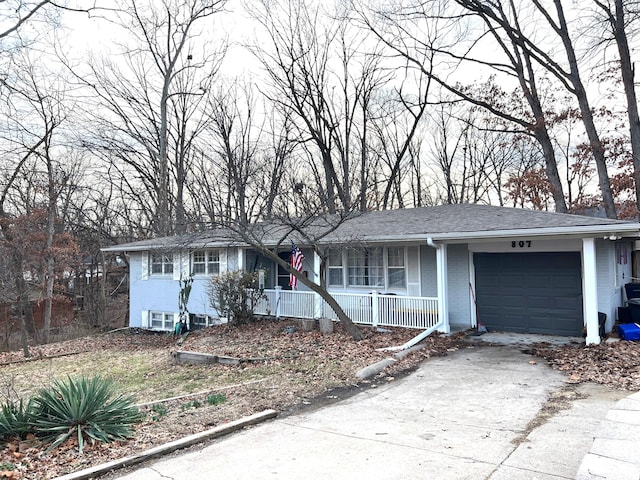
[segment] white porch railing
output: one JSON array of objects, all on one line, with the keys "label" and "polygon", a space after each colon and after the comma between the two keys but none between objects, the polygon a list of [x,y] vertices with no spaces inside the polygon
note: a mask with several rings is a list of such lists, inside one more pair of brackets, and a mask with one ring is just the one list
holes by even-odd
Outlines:
[{"label": "white porch railing", "polygon": [[[336,293],[331,296],[336,300],[345,313],[354,323],[375,326],[393,326],[409,328],[430,329],[438,327],[440,323],[438,312],[438,299],[430,297],[415,297],[388,295],[382,295],[375,292],[371,294]],[[276,317],[309,318],[323,317],[338,320],[337,316],[325,301],[321,300],[319,296],[313,292],[274,289],[264,291],[266,298],[260,301],[254,309],[254,313],[261,315],[272,315]]]}]

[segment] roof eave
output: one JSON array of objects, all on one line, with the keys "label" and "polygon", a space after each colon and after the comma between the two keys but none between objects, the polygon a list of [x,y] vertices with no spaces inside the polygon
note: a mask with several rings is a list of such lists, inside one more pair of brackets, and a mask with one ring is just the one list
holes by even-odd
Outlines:
[{"label": "roof eave", "polygon": [[361,240],[373,243],[390,242],[401,242],[421,240],[431,238],[436,241],[474,240],[499,239],[519,237],[597,237],[601,236],[640,237],[640,223],[632,223],[628,224],[594,225],[585,226],[555,227],[528,229],[516,229],[485,231],[426,233],[397,236],[393,235],[370,238],[365,237]]},{"label": "roof eave", "polygon": [[[535,228],[486,231],[425,233],[404,235],[399,236],[395,235],[369,237],[363,236],[358,239],[352,238],[343,241],[337,238],[327,240],[326,244],[337,243],[351,243],[355,240],[371,243],[421,241],[431,238],[436,241],[482,240],[521,237],[609,237],[613,235],[623,237],[640,237],[640,223],[620,223],[620,224]],[[174,248],[206,248],[216,247],[221,248],[233,246],[242,247],[251,247],[247,243],[235,241],[221,241],[204,241],[181,245],[137,245],[129,246],[125,245],[105,247],[100,250],[105,253],[136,252]],[[278,243],[266,241],[265,245],[274,246]]]}]

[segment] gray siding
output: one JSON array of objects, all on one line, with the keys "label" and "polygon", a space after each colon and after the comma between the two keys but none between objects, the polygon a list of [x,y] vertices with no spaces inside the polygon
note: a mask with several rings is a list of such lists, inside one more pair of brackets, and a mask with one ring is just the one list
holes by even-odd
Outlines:
[{"label": "gray siding", "polygon": [[420,253],[419,246],[407,246],[407,257],[408,261],[407,270],[407,295],[412,296],[421,296],[420,273],[420,262],[418,261]]},{"label": "gray siding", "polygon": [[[607,240],[596,240],[596,247],[597,280],[598,302],[598,310],[607,314],[606,330],[610,332],[616,320],[617,307],[622,305],[623,299],[622,290],[622,286],[616,286],[616,260],[615,242]],[[631,258],[630,260],[631,245],[628,246],[629,258],[627,266],[628,271],[625,277],[629,278],[631,274]]]},{"label": "gray siding", "polygon": [[[469,254],[467,244],[459,244],[455,245],[448,245],[447,252],[448,273],[447,275],[449,295],[449,323],[458,328],[469,328],[471,324],[471,306],[469,284],[470,273],[469,268]],[[436,253],[435,249],[426,245],[420,245],[420,254],[421,295],[431,297],[437,297],[436,258]]]},{"label": "gray siding", "polygon": [[436,270],[437,266],[436,261],[436,253],[435,249],[426,245],[420,245],[420,266],[421,288],[421,296],[428,297],[437,297],[437,285]]}]

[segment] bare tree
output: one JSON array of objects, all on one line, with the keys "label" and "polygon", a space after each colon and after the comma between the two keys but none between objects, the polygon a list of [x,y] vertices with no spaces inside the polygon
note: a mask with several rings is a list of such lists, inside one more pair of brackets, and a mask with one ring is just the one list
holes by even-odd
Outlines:
[{"label": "bare tree", "polygon": [[[510,0],[504,4],[479,0],[456,0],[457,4],[482,19],[488,32],[493,36],[496,42],[510,57],[510,64],[518,71],[525,65],[528,72],[528,85],[521,81],[521,86],[528,99],[536,77],[541,75],[535,73],[534,66],[538,66],[553,75],[575,98],[579,106],[582,121],[590,143],[598,174],[599,184],[607,217],[616,218],[616,212],[611,190],[603,148],[585,87],[582,80],[576,53],[562,3],[558,0],[553,1],[555,12],[547,8],[538,0],[531,0],[536,10],[523,9],[522,1]],[[525,27],[530,24],[533,12],[539,13],[550,32],[554,33],[563,46],[566,57],[564,62],[555,59],[553,55],[545,50],[537,38],[525,31]],[[539,108],[539,100],[532,98],[530,102],[537,121],[548,121],[544,111]],[[553,183],[559,179],[549,178],[555,190],[558,186]],[[524,77],[519,72],[519,78]]]},{"label": "bare tree", "polygon": [[609,0],[593,0],[596,9],[600,11],[600,15],[596,15],[596,23],[598,30],[603,24],[613,39],[604,38],[608,44],[612,39],[616,46],[619,58],[619,71],[625,95],[632,155],[633,161],[636,203],[640,219],[640,115],[638,109],[637,97],[635,89],[634,64],[631,58],[631,50],[629,44],[629,35],[630,25],[637,22],[640,14],[640,5],[637,1]]},{"label": "bare tree", "polygon": [[[485,25],[486,29],[478,31],[478,25],[473,18],[452,7],[466,2],[451,2],[440,0],[434,0],[367,13],[364,8],[358,8],[358,18],[362,25],[374,34],[398,55],[403,58],[419,72],[429,78],[445,91],[460,99],[482,108],[507,122],[509,130],[532,134],[540,144],[545,156],[547,174],[552,187],[557,212],[567,212],[566,205],[552,142],[548,129],[547,113],[538,84],[538,78],[530,48],[524,48],[516,33],[511,29],[504,32],[490,21],[484,5],[478,6],[477,16]],[[457,71],[463,67],[493,69],[508,76],[517,81],[522,95],[527,101],[528,109],[524,111],[514,111],[511,104],[506,105],[497,100],[493,87],[482,91],[469,89],[455,80]],[[501,59],[489,60],[483,55],[474,56],[475,50],[484,51],[486,37],[493,38],[503,55]],[[437,32],[437,36],[433,38],[422,34],[424,29]]]},{"label": "bare tree", "polygon": [[[296,141],[309,162],[309,169],[316,184],[320,202],[330,212],[357,210],[367,208],[367,194],[371,184],[369,162],[372,156],[370,148],[374,122],[378,113],[376,105],[378,91],[397,75],[392,68],[385,70],[383,58],[374,45],[370,47],[371,40],[359,35],[351,28],[343,12],[323,12],[320,6],[313,6],[305,0],[283,0],[274,2],[263,1],[254,14],[267,33],[270,43],[252,46],[252,51],[260,61],[272,87],[265,94],[269,101],[292,118],[293,123],[298,129]],[[421,90],[410,99],[404,97],[404,107],[411,110],[417,124],[425,108]],[[399,145],[399,156],[392,161],[389,183],[393,185],[405,147]],[[405,86],[400,78],[397,84]]]},{"label": "bare tree", "polygon": [[[122,55],[91,66],[91,72],[82,79],[100,101],[94,107],[105,112],[102,118],[92,123],[97,128],[84,144],[109,161],[116,159],[124,165],[115,170],[122,172],[124,185],[141,204],[153,233],[164,235],[185,229],[184,184],[188,175],[188,162],[194,153],[192,147],[195,138],[201,131],[204,112],[201,102],[211,90],[213,80],[220,66],[226,47],[223,41],[218,48],[204,36],[207,22],[224,8],[226,0],[206,0],[144,2],[123,0],[114,24],[124,27],[133,40],[120,45]],[[139,197],[140,184],[144,185],[146,198]],[[133,174],[137,180],[131,184],[126,177]],[[176,212],[176,221],[172,221],[172,212]]]}]

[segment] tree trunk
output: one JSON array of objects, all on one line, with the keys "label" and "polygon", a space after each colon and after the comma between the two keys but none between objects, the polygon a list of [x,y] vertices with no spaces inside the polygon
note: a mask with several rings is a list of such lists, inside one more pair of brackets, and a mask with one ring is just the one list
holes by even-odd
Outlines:
[{"label": "tree trunk", "polygon": [[603,146],[598,133],[585,89],[581,80],[574,48],[569,34],[564,13],[563,7],[560,0],[554,0],[559,20],[559,26],[556,30],[562,41],[566,52],[570,70],[568,77],[574,89],[574,94],[578,101],[583,123],[590,143],[590,147],[596,164],[600,188],[605,209],[608,218],[617,218],[617,214],[611,190],[610,183]]},{"label": "tree trunk", "polygon": [[21,345],[25,359],[30,357],[28,342],[27,325],[25,319],[25,312],[23,309],[23,304],[22,299],[18,299],[18,303],[19,307],[18,307],[20,314],[20,335]]},{"label": "tree trunk", "polygon": [[540,127],[534,134],[542,149],[545,160],[545,169],[548,180],[551,186],[551,190],[555,205],[555,211],[558,213],[567,213],[568,211],[564,195],[563,188],[558,170],[553,144],[550,138],[546,127]]},{"label": "tree trunk", "polygon": [[301,273],[289,267],[290,272],[302,283],[316,293],[320,295],[323,300],[327,302],[327,303],[337,315],[339,320],[343,326],[356,342],[363,339],[364,335],[346,314],[334,298],[321,286],[311,281]]},{"label": "tree trunk", "polygon": [[45,302],[43,326],[43,343],[49,343],[51,324],[54,283],[54,273],[55,261],[53,253],[53,246],[55,231],[56,206],[57,198],[55,190],[55,182],[52,162],[47,154],[48,190],[48,197],[49,204],[47,220],[47,236],[45,248],[45,270],[44,274],[45,284]]},{"label": "tree trunk", "polygon": [[634,69],[631,60],[629,47],[625,27],[625,21],[623,0],[615,0],[615,18],[610,18],[610,22],[612,27],[620,58],[621,66],[620,66],[624,89],[627,102],[627,108],[632,151],[633,167],[633,171],[636,199],[636,207],[638,210],[638,217],[640,220],[640,120],[635,89],[634,74]]}]

